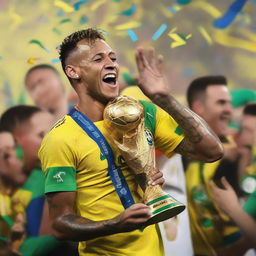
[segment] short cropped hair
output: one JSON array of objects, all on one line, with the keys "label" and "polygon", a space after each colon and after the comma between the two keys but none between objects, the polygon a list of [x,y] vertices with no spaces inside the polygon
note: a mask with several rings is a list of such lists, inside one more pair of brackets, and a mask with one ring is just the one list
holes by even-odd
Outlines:
[{"label": "short cropped hair", "polygon": [[254,103],[249,103],[244,107],[243,111],[243,115],[251,115],[256,116],[256,102]]},{"label": "short cropped hair", "polygon": [[38,64],[40,65],[36,65],[30,68],[27,72],[25,76],[25,82],[29,75],[30,74],[34,71],[40,69],[48,69],[52,71],[57,75],[60,76],[60,75],[57,69],[54,67],[48,64]]},{"label": "short cropped hair", "polygon": [[[77,43],[82,40],[84,39],[88,41],[88,43],[93,43],[97,39],[101,39],[105,41],[105,38],[100,30],[93,28],[89,28],[87,29],[81,30],[73,33],[65,38],[62,42],[59,48],[59,56],[64,73],[67,75],[65,69],[66,64],[66,60],[69,55],[73,50],[77,48]],[[67,76],[69,80],[72,85],[72,79],[71,79]]]},{"label": "short cropped hair", "polygon": [[187,102],[190,108],[191,108],[193,102],[203,96],[204,96],[206,90],[208,86],[213,85],[223,85],[227,86],[227,81],[226,77],[219,75],[217,76],[205,76],[194,79],[190,84],[187,90]]},{"label": "short cropped hair", "polygon": [[13,133],[14,133],[17,127],[22,124],[30,120],[30,119],[34,114],[42,111],[39,107],[26,105],[18,105],[9,108],[1,115],[0,120],[0,131],[7,131]]}]

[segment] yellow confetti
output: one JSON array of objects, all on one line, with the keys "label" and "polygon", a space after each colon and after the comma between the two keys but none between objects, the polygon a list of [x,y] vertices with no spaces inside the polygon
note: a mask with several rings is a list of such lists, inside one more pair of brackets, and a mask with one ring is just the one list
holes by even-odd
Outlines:
[{"label": "yellow confetti", "polygon": [[15,11],[15,9],[14,5],[12,5],[9,7],[8,14],[9,12],[9,16],[12,20],[12,23],[10,27],[9,28],[10,30],[14,30],[21,24],[23,20],[22,16],[18,15]]},{"label": "yellow confetti", "polygon": [[91,10],[95,11],[97,8],[106,2],[106,0],[100,0],[91,5]]},{"label": "yellow confetti", "polygon": [[172,36],[170,35],[175,32],[177,30],[176,26],[175,28],[171,29],[169,33],[168,32],[168,36]]},{"label": "yellow confetti", "polygon": [[221,12],[214,6],[209,3],[208,3],[205,1],[194,1],[190,4],[190,8],[191,7],[199,8],[210,14],[213,18],[217,18],[221,16]]},{"label": "yellow confetti", "polygon": [[27,63],[32,65],[35,64],[36,61],[40,59],[35,57],[31,57],[27,59]]},{"label": "yellow confetti", "polygon": [[252,41],[241,39],[233,36],[227,35],[229,34],[225,31],[216,30],[214,33],[214,41],[220,44],[225,46],[238,48],[246,50],[253,52],[256,52],[256,44],[254,40],[252,43]]},{"label": "yellow confetti", "polygon": [[190,34],[185,37],[186,39],[187,40],[192,37],[192,34]]},{"label": "yellow confetti", "polygon": [[200,26],[198,26],[198,29],[201,34],[210,46],[211,45],[212,45],[213,42],[212,39],[208,33],[205,29],[204,27]]},{"label": "yellow confetti", "polygon": [[75,9],[66,3],[60,0],[55,0],[54,3],[54,5],[60,8],[64,11],[68,13],[75,11],[73,10]]},{"label": "yellow confetti", "polygon": [[185,45],[186,43],[186,41],[180,37],[177,33],[171,33],[169,36],[174,40],[176,41],[171,43],[171,48],[175,48],[179,46]]},{"label": "yellow confetti", "polygon": [[114,28],[118,30],[123,30],[136,28],[141,26],[141,23],[136,21],[132,21],[130,22],[124,23],[119,25]]}]

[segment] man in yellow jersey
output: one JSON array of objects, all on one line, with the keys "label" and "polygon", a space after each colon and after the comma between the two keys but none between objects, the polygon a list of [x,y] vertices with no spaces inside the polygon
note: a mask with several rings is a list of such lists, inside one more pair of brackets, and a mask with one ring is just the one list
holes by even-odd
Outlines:
[{"label": "man in yellow jersey", "polygon": [[[216,173],[220,172],[223,160],[212,163],[205,163],[201,161],[190,161],[186,169],[186,178],[188,205],[190,218],[193,246],[196,255],[242,255],[247,250],[248,246],[246,242],[242,237],[237,227],[228,216],[217,207],[213,201],[210,185],[210,180],[216,179]],[[227,81],[225,77],[221,76],[206,76],[200,77],[192,81],[188,88],[187,94],[187,98],[189,106],[193,111],[202,117],[219,137],[223,143],[225,151],[224,154],[224,160],[228,151],[228,147],[236,148],[232,146],[228,137],[229,133],[228,124],[230,120],[232,112],[230,95],[227,86]],[[224,171],[233,177],[234,187],[237,182],[236,177],[235,170],[232,168]]]},{"label": "man in yellow jersey", "polygon": [[[97,29],[87,29],[76,32],[65,38],[60,47],[60,57],[63,69],[79,97],[79,103],[73,111],[58,122],[44,139],[40,149],[39,155],[46,178],[45,191],[48,199],[53,232],[57,238],[79,241],[79,249],[80,255],[125,255],[134,256],[138,255],[157,256],[163,255],[162,243],[157,224],[141,229],[150,217],[150,209],[147,205],[140,203],[141,194],[136,183],[125,162],[116,147],[112,144],[108,134],[103,125],[103,111],[108,102],[118,96],[119,89],[118,80],[119,69],[116,54],[106,42],[102,34]],[[181,153],[189,157],[211,162],[221,158],[223,154],[223,148],[217,137],[207,127],[203,120],[188,109],[180,104],[169,94],[168,83],[162,72],[162,58],[155,56],[153,49],[146,50],[141,48],[136,50],[136,59],[139,72],[139,84],[141,89],[155,104],[143,102],[145,122],[147,133],[153,135],[155,147],[170,156],[175,152]],[[152,179],[153,185],[162,181],[161,175],[157,174]],[[175,132],[179,125],[185,136]],[[110,147],[105,146],[109,143]]]}]

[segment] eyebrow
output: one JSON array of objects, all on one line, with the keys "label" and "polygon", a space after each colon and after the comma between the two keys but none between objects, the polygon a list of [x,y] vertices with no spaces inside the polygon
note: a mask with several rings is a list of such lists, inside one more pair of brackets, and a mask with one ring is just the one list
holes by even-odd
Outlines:
[{"label": "eyebrow", "polygon": [[[102,56],[102,55],[106,54],[104,52],[100,52],[96,54],[91,58],[93,58],[98,55]],[[112,51],[107,54],[109,55],[113,54],[116,55],[116,53]]]}]

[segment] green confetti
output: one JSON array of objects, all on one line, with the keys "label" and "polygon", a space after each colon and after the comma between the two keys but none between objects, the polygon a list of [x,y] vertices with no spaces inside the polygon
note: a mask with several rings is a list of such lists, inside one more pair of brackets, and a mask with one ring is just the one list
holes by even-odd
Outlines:
[{"label": "green confetti", "polygon": [[67,18],[66,19],[62,19],[59,23],[61,24],[71,22],[71,19]]},{"label": "green confetti", "polygon": [[34,39],[33,39],[28,42],[31,44],[36,44],[40,47],[48,52],[50,51],[38,40]]},{"label": "green confetti", "polygon": [[54,27],[52,30],[53,32],[59,35],[63,34],[62,33],[59,29]]}]

